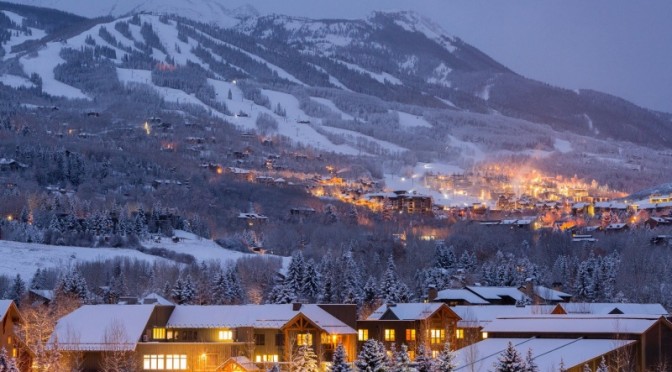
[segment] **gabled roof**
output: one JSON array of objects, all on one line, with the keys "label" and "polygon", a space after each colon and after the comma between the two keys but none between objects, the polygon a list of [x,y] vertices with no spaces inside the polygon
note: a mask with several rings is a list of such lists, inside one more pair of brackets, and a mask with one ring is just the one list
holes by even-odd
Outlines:
[{"label": "gabled roof", "polygon": [[168,306],[175,305],[174,303],[168,300],[162,296],[154,292],[152,292],[141,299],[140,303],[145,304],[154,304]]},{"label": "gabled roof", "polygon": [[532,305],[524,306],[502,305],[489,305],[485,306],[455,306],[450,308],[462,319],[458,323],[458,327],[482,327],[500,317],[525,316],[539,314],[550,314],[555,307],[554,305]]},{"label": "gabled roof", "polygon": [[615,314],[638,315],[645,315],[668,316],[669,314],[661,304],[620,303],[562,303],[557,305],[563,309],[565,313],[572,314]]},{"label": "gabled roof", "polygon": [[549,288],[548,287],[535,285],[533,288],[534,294],[540,298],[547,301],[564,301],[573,296],[570,294]]},{"label": "gabled roof", "polygon": [[514,287],[501,287],[479,286],[467,286],[466,289],[487,300],[500,300],[504,297],[509,297],[518,300],[522,298],[529,298],[522,292]]},{"label": "gabled roof", "polygon": [[53,346],[57,341],[59,350],[72,351],[134,351],[141,337],[154,309],[154,305],[84,305],[59,320],[49,341],[49,345]]},{"label": "gabled roof", "polygon": [[485,332],[514,334],[518,333],[525,334],[642,334],[663,317],[640,315],[542,315],[538,316],[516,317],[499,317],[483,328]]},{"label": "gabled roof", "polygon": [[530,348],[532,350],[533,360],[538,366],[540,371],[558,371],[561,361],[566,369],[582,366],[587,362],[636,342],[632,340],[555,338],[551,339],[525,338],[489,338],[456,351],[455,361],[458,366],[455,371],[490,371],[503,351],[507,348],[508,343],[511,342],[521,355],[525,355]]},{"label": "gabled roof", "polygon": [[11,310],[12,308],[16,311],[18,312],[18,310],[16,306],[12,300],[0,300],[0,320],[4,319]]},{"label": "gabled roof", "polygon": [[391,305],[392,306],[386,304],[381,306],[372,313],[366,320],[425,320],[444,307],[452,312],[446,304],[433,302],[435,303],[402,303]]},{"label": "gabled roof", "polygon": [[[245,356],[238,356],[236,357],[232,357],[226,360],[222,365],[222,367],[230,364],[234,364],[238,365],[241,369],[233,369],[238,370],[242,369],[242,371],[260,371],[260,368]],[[222,368],[223,371],[227,369]]]},{"label": "gabled roof", "polygon": [[454,300],[462,300],[474,305],[483,304],[489,304],[489,302],[483,299],[472,292],[466,289],[445,289],[438,292],[437,296],[435,300],[439,301]]},{"label": "gabled roof", "polygon": [[315,304],[302,304],[298,310],[294,310],[294,304],[267,304],[265,305],[227,305],[195,306],[183,305],[175,307],[167,323],[166,328],[231,328],[246,327],[280,329],[297,316],[301,314],[327,333],[334,334],[357,334],[354,329]]}]

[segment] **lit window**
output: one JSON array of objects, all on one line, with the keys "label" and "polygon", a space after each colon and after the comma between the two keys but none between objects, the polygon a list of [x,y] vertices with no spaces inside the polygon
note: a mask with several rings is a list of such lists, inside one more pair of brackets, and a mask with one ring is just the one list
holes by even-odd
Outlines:
[{"label": "lit window", "polygon": [[312,346],[313,344],[312,334],[308,333],[304,333],[306,334],[298,334],[297,337],[297,345],[302,346]]},{"label": "lit window", "polygon": [[358,332],[358,341],[367,341],[369,338],[368,329],[359,329]]},{"label": "lit window", "polygon": [[223,330],[219,331],[219,340],[222,341],[232,341],[233,339],[233,332],[230,330]]},{"label": "lit window", "polygon": [[406,341],[416,341],[416,330],[414,329],[406,329]]},{"label": "lit window", "polygon": [[[445,330],[443,329],[431,329],[430,332],[430,343],[433,344],[441,344],[445,342]],[[458,338],[460,338],[459,335]]]},{"label": "lit window", "polygon": [[255,362],[259,363],[266,362],[272,362],[276,363],[280,360],[277,354],[265,354],[263,355],[256,355],[255,360]]},{"label": "lit window", "polygon": [[331,344],[332,345],[337,345],[342,342],[342,336],[340,335],[330,335],[326,333],[322,333],[321,336],[321,343],[325,345]]},{"label": "lit window", "polygon": [[154,328],[152,334],[152,338],[155,340],[162,340],[166,338],[166,329],[164,328]]},{"label": "lit window", "polygon": [[483,339],[487,339],[488,337],[488,332],[482,332],[482,337]]},{"label": "lit window", "polygon": [[456,338],[459,339],[464,339],[464,330],[462,329],[456,329]]},{"label": "lit window", "polygon": [[413,350],[408,350],[407,352],[409,359],[414,360],[416,355],[415,356],[415,351]]},{"label": "lit window", "polygon": [[18,356],[18,349],[16,348],[12,348],[12,358],[17,358]]},{"label": "lit window", "polygon": [[436,357],[437,359],[440,353],[440,351],[436,350],[432,350],[431,352],[432,358],[436,359]]},{"label": "lit window", "polygon": [[143,355],[143,370],[187,370],[187,355]]},{"label": "lit window", "polygon": [[384,332],[384,340],[387,341],[395,341],[395,330],[393,329],[385,329]]}]

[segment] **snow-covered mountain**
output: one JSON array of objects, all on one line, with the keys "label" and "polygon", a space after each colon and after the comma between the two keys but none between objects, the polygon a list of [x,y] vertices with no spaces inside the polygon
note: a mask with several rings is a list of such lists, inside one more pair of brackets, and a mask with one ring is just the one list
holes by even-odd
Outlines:
[{"label": "snow-covered mountain", "polygon": [[[246,131],[257,130],[259,117],[269,117],[278,123],[276,132],[298,144],[343,154],[398,155],[410,152],[430,163],[439,159],[463,166],[492,154],[539,156],[573,153],[596,160],[592,166],[600,169],[601,161],[627,169],[634,167],[627,159],[641,159],[647,148],[669,148],[672,115],[647,110],[621,99],[594,91],[568,91],[522,77],[454,35],[448,34],[432,22],[412,12],[377,12],[362,20],[318,20],[278,15],[261,16],[250,7],[230,11],[216,1],[122,1],[84,4],[71,0],[25,1],[31,5],[50,6],[88,16],[110,15],[114,18],[91,20],[72,19],[57,28],[54,23],[64,15],[15,5],[2,7],[3,46],[1,84],[17,89],[38,90],[48,96],[74,98],[103,112],[114,104],[114,94],[126,94],[126,90],[146,86],[165,101],[177,105],[188,104]],[[617,140],[623,144],[596,146],[606,140]],[[621,147],[617,153],[607,150],[611,146]]]}]

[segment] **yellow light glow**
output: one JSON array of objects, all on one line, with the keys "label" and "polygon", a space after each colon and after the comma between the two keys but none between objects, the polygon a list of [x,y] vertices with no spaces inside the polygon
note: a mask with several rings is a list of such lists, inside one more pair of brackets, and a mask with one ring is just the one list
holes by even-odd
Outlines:
[{"label": "yellow light glow", "polygon": [[149,122],[145,122],[143,127],[147,135],[150,135],[151,133],[151,126],[147,123]]}]

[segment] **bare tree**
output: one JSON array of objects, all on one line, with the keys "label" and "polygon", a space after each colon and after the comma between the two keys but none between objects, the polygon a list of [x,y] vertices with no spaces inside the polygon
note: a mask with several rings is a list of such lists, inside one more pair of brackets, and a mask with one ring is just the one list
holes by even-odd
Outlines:
[{"label": "bare tree", "polygon": [[114,318],[105,331],[104,338],[103,353],[100,368],[101,372],[133,372],[139,370],[139,363],[133,352],[133,348],[129,341],[128,336],[121,320]]}]

